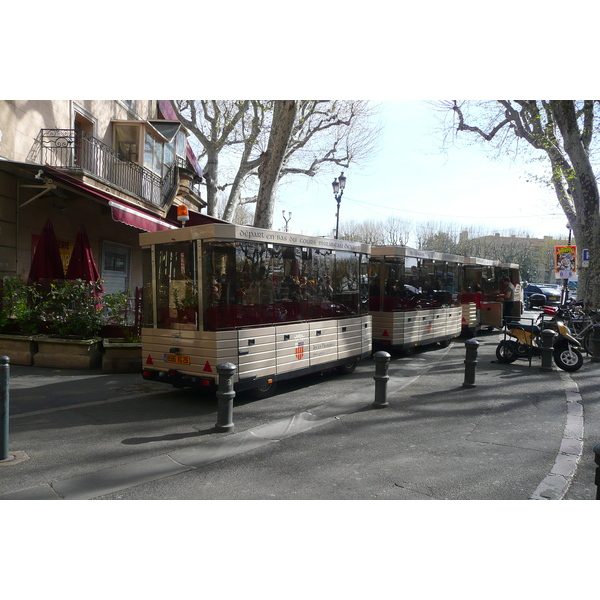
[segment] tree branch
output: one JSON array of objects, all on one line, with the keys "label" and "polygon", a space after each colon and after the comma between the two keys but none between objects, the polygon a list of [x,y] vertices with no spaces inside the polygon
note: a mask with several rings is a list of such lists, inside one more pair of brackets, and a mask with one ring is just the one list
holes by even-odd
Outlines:
[{"label": "tree branch", "polygon": [[458,116],[459,120],[458,131],[468,131],[476,133],[488,141],[491,141],[495,136],[505,125],[509,124],[512,120],[511,118],[507,118],[493,128],[490,133],[486,133],[478,127],[467,125],[464,121],[463,113],[456,100],[454,100],[453,109]]}]

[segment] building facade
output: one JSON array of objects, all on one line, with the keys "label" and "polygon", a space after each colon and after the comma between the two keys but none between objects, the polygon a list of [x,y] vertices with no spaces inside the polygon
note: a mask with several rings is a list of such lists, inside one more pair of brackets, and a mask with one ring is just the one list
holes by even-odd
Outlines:
[{"label": "building facade", "polygon": [[216,220],[200,213],[205,204],[200,195],[202,172],[187,140],[188,133],[176,118],[170,101],[141,100],[0,100],[0,277],[15,276],[27,279],[36,244],[46,220],[50,219],[58,241],[65,274],[78,229],[84,226],[106,292],[120,291],[129,292],[141,284],[141,253],[138,236],[141,232],[177,228],[183,224],[177,219],[177,207],[186,205],[189,215],[188,225]]}]

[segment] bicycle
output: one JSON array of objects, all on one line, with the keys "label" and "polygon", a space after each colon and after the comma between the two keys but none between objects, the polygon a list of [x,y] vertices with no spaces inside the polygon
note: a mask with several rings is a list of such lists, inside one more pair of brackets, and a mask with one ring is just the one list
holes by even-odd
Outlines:
[{"label": "bicycle", "polygon": [[566,324],[574,337],[578,340],[588,355],[593,354],[593,326],[600,323],[600,310],[591,310],[586,312],[580,306],[571,306],[564,308],[558,309],[562,315]]}]

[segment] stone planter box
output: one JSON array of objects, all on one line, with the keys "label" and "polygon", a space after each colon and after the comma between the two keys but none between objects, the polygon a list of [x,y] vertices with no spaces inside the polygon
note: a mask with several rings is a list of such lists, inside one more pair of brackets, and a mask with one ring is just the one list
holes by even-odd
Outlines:
[{"label": "stone planter box", "polygon": [[69,339],[38,336],[33,339],[37,344],[38,350],[34,357],[33,364],[37,366],[70,369],[94,369],[101,367],[102,357],[101,346],[102,338],[94,338],[87,340]]},{"label": "stone planter box", "polygon": [[141,373],[142,367],[142,352],[141,343],[127,343],[120,339],[104,338],[102,343],[104,352],[102,359],[102,373]]},{"label": "stone planter box", "polygon": [[2,334],[0,336],[0,356],[8,356],[11,364],[31,366],[34,362],[33,358],[37,351],[37,344],[35,340],[35,336]]}]

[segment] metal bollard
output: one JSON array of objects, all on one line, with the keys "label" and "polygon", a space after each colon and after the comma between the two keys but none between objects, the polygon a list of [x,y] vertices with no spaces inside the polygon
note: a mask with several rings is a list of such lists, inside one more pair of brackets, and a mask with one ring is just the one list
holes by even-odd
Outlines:
[{"label": "metal bollard", "polygon": [[596,500],[600,500],[600,443],[593,448],[595,455],[595,462],[597,466],[596,470],[595,479],[595,483],[597,487],[596,496]]},{"label": "metal bollard", "polygon": [[233,400],[235,396],[235,392],[233,389],[233,378],[236,368],[234,364],[230,363],[217,364],[217,372],[219,377],[218,390],[216,394],[218,400],[217,421],[215,428],[219,431],[229,431],[234,428],[233,417]]},{"label": "metal bollard", "polygon": [[0,409],[0,461],[4,461],[9,459],[9,396],[10,360],[8,356],[2,356],[0,359],[0,400],[1,404]]},{"label": "metal bollard", "polygon": [[372,406],[378,408],[383,408],[388,406],[389,404],[387,400],[387,383],[389,379],[388,368],[391,356],[390,354],[384,351],[378,351],[373,355],[376,365],[376,369],[374,378],[375,382],[375,399]]},{"label": "metal bollard", "polygon": [[593,327],[592,349],[592,353],[591,362],[600,362],[600,324],[594,324]]},{"label": "metal bollard", "polygon": [[477,355],[479,344],[478,340],[472,339],[465,341],[466,357],[464,362],[465,366],[465,375],[462,387],[466,387],[468,388],[475,387],[475,371],[477,363]]},{"label": "metal bollard", "polygon": [[542,359],[540,371],[548,372],[553,370],[553,362],[552,362],[554,347],[554,340],[556,336],[556,332],[549,329],[544,329],[541,334],[541,359]]}]

